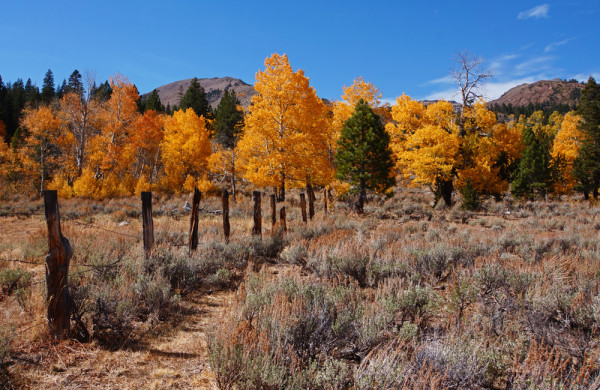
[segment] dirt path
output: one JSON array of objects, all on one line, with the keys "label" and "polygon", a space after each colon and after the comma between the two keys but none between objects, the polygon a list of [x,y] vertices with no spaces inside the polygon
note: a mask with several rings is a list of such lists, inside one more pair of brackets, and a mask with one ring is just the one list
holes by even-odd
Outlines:
[{"label": "dirt path", "polygon": [[214,375],[210,368],[207,353],[206,331],[211,325],[228,307],[233,296],[233,292],[218,292],[210,295],[191,295],[181,302],[182,309],[181,322],[171,329],[156,337],[150,337],[137,348],[112,351],[104,350],[95,346],[77,345],[65,346],[67,353],[57,353],[55,360],[59,362],[50,365],[42,364],[38,370],[28,371],[29,381],[32,388],[77,389],[204,389],[216,389]]}]

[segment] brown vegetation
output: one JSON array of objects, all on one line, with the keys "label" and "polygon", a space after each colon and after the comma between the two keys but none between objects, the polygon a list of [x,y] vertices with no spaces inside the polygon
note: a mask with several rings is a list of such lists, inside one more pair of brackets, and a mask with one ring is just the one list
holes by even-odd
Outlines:
[{"label": "brown vegetation", "polygon": [[[112,199],[101,203],[78,199],[61,201],[62,229],[74,247],[70,278],[73,301],[72,342],[49,343],[46,324],[42,261],[48,246],[40,202],[17,201],[0,205],[2,233],[0,239],[2,298],[0,356],[6,387],[42,387],[54,382],[59,388],[147,387],[148,379],[155,388],[180,388],[319,389],[458,388],[462,389],[597,388],[599,381],[600,264],[597,249],[600,208],[569,199],[551,202],[485,202],[480,212],[463,211],[459,207],[431,209],[434,194],[415,189],[397,191],[393,198],[371,198],[362,217],[355,216],[345,202],[331,202],[325,216],[319,199],[314,220],[303,223],[296,193],[286,202],[288,231],[262,240],[251,235],[254,202],[247,196],[230,207],[231,235],[227,244],[222,233],[221,198],[202,198],[200,209],[198,250],[188,252],[189,213],[181,207],[189,197],[155,197],[154,202],[155,251],[144,261],[139,198]],[[262,214],[266,227],[271,217],[265,208]]]}]

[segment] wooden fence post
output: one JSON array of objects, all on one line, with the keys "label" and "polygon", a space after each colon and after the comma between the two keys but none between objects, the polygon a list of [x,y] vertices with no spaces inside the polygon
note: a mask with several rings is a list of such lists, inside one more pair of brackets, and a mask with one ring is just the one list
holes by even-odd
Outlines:
[{"label": "wooden fence post", "polygon": [[327,199],[327,190],[325,187],[323,190],[323,198],[324,210],[324,214],[327,214],[328,210]]},{"label": "wooden fence post", "polygon": [[300,202],[302,217],[303,222],[306,223],[307,223],[306,203],[305,195],[304,193],[300,193]]},{"label": "wooden fence post", "polygon": [[314,209],[314,205],[315,197],[312,185],[309,183],[307,183],[306,187],[308,199],[308,204],[309,206],[308,211],[309,219],[312,220],[315,212]]},{"label": "wooden fence post", "polygon": [[258,191],[253,191],[254,207],[254,225],[252,229],[252,235],[257,235],[262,236],[262,226],[261,203],[261,193]]},{"label": "wooden fence post", "polygon": [[223,225],[223,230],[226,243],[227,242],[229,242],[230,234],[229,210],[229,194],[228,192],[225,188],[222,192],[222,203]]},{"label": "wooden fence post", "polygon": [[276,198],[275,194],[271,194],[270,196],[270,200],[272,212],[271,218],[272,222],[272,230],[274,234],[274,232],[276,221]]},{"label": "wooden fence post", "polygon": [[46,268],[45,272],[47,288],[47,300],[48,304],[47,315],[50,333],[54,339],[63,339],[68,335],[70,328],[70,299],[68,289],[68,275],[70,260],[73,254],[73,251],[68,240],[61,233],[60,219],[58,202],[56,190],[46,190],[43,192],[44,198],[45,214],[48,231],[48,253],[46,257]]},{"label": "wooden fence post", "polygon": [[201,193],[198,188],[194,188],[194,192],[192,206],[190,221],[189,246],[190,253],[197,249],[198,241],[198,220],[199,204],[201,197]]},{"label": "wooden fence post", "polygon": [[143,241],[145,256],[147,258],[149,257],[154,243],[154,232],[153,228],[152,207],[152,192],[141,192],[142,208],[143,230]]},{"label": "wooden fence post", "polygon": [[280,210],[280,221],[283,232],[287,232],[286,215],[286,210],[284,205]]}]

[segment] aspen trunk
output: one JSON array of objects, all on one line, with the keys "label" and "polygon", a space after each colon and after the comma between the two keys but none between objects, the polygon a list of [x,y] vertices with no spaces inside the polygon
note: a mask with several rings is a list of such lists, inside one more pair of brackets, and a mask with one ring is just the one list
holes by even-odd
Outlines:
[{"label": "aspen trunk", "polygon": [[68,275],[70,260],[73,254],[73,251],[68,240],[62,235],[61,231],[59,209],[56,190],[48,190],[44,192],[44,199],[45,213],[48,231],[48,253],[46,257],[46,267],[45,272],[47,288],[47,298],[48,306],[47,315],[50,334],[55,339],[63,339],[68,336],[70,329],[70,298],[68,290]]},{"label": "aspen trunk", "polygon": [[229,210],[229,194],[228,192],[225,188],[222,192],[222,204],[223,226],[223,230],[226,243],[227,242],[229,242],[230,234]]},{"label": "aspen trunk", "polygon": [[201,197],[201,192],[195,187],[194,192],[192,206],[192,210],[190,220],[189,245],[189,249],[190,253],[197,249],[198,241],[198,220],[199,204]]},{"label": "aspen trunk", "polygon": [[252,235],[256,235],[261,236],[262,234],[262,226],[261,203],[261,194],[258,190],[253,192],[254,206],[254,225],[252,229]]},{"label": "aspen trunk", "polygon": [[308,223],[307,222],[306,201],[304,193],[300,193],[300,202],[302,217],[303,222],[306,223]]},{"label": "aspen trunk", "polygon": [[143,241],[145,256],[147,258],[149,257],[154,243],[154,232],[153,228],[152,207],[152,192],[141,192],[142,208],[143,230]]},{"label": "aspen trunk", "polygon": [[324,214],[327,214],[328,210],[328,206],[327,201],[328,203],[327,194],[327,190],[325,187],[323,190],[323,200],[324,210]]}]

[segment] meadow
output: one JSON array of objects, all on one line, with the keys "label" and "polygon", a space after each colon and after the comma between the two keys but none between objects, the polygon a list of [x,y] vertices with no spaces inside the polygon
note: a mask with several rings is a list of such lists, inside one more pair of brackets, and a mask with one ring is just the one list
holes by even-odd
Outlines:
[{"label": "meadow", "polygon": [[288,232],[271,228],[270,207],[263,196],[263,238],[251,236],[253,200],[243,194],[230,206],[231,238],[227,243],[222,234],[219,197],[205,197],[201,202],[198,250],[190,254],[187,245],[190,213],[182,207],[192,197],[154,195],[155,248],[145,260],[141,239],[141,205],[138,197],[98,201],[79,199],[60,200],[62,230],[74,248],[69,281],[73,309],[71,340],[50,342],[46,319],[44,268],[47,238],[42,201],[17,198],[0,204],[0,308],[0,361],[5,388],[148,388],[289,389],[584,389],[600,387],[600,347],[597,328],[600,321],[600,207],[572,196],[548,201],[485,200],[478,211],[463,211],[459,205],[431,207],[435,196],[427,190],[396,187],[394,196],[369,196],[363,215],[356,215],[348,201],[336,200],[324,214],[321,194],[317,191],[316,216],[305,225],[301,220],[297,190],[291,191],[286,202]]}]

